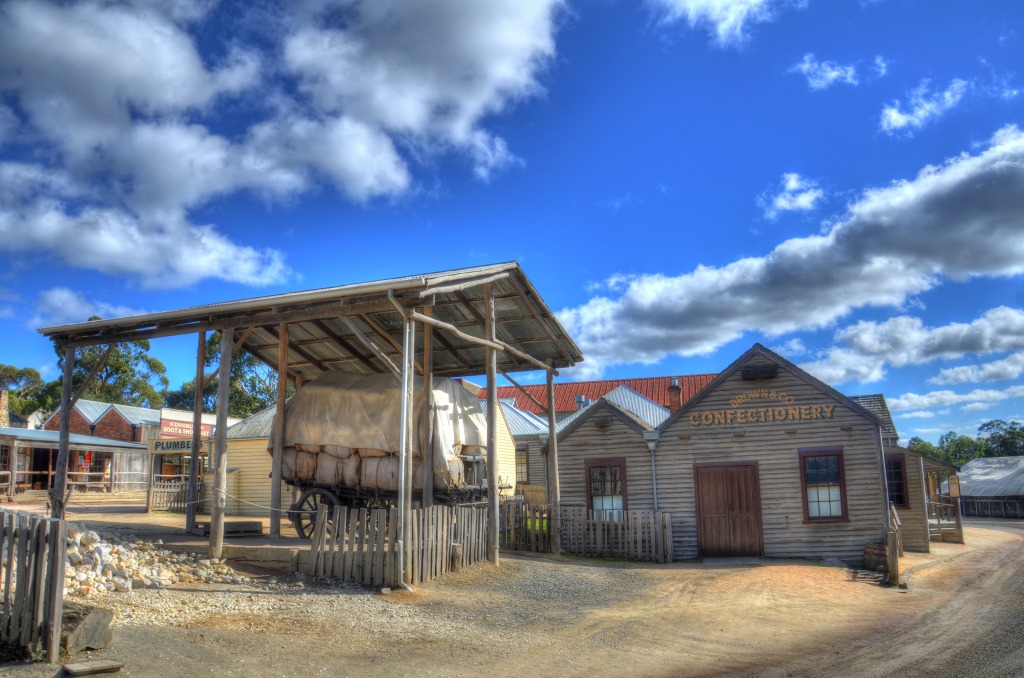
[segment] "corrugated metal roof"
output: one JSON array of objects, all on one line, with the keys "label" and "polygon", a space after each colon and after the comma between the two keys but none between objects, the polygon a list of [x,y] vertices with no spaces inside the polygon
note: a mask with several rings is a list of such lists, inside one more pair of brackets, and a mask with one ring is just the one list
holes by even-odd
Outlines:
[{"label": "corrugated metal roof", "polygon": [[75,408],[84,419],[90,424],[94,424],[111,408],[111,404],[83,399],[79,399],[75,404]]},{"label": "corrugated metal roof", "polygon": [[276,411],[276,404],[246,418],[239,422],[227,428],[226,434],[228,439],[257,439],[270,438],[274,418]]},{"label": "corrugated metal roof", "polygon": [[896,429],[884,396],[881,394],[874,394],[870,395],[847,396],[853,401],[877,417],[882,423],[882,434],[891,440],[890,444],[894,444],[898,439],[898,433]]},{"label": "corrugated metal roof", "polygon": [[[555,383],[554,388],[556,412],[571,412],[577,409],[576,396],[582,395],[590,401],[595,401],[619,386],[626,386],[646,398],[663,407],[670,407],[669,389],[673,376]],[[703,374],[699,375],[681,375],[677,377],[681,391],[680,396],[681,404],[685,404],[705,386],[715,378],[716,374]],[[503,386],[498,388],[498,398],[514,398],[518,409],[538,414],[546,414],[514,386]],[[524,389],[540,402],[545,403],[547,399],[546,385],[524,385]]]},{"label": "corrugated metal roof", "polygon": [[161,420],[160,411],[152,409],[127,405],[115,404],[110,406],[119,413],[129,423],[137,426],[145,424],[159,424]]},{"label": "corrugated metal roof", "polygon": [[[525,412],[516,408],[512,402],[502,400],[500,404],[511,434],[515,436],[528,435],[546,435],[548,431],[548,422],[531,413]],[[486,399],[481,403],[486,406]]]},{"label": "corrugated metal roof", "polygon": [[[472,376],[486,373],[486,348],[464,337],[484,337],[485,290],[489,285],[494,301],[496,338],[536,361],[549,361],[554,368],[568,367],[582,361],[584,357],[516,262],[510,262],[213,304],[136,316],[94,321],[41,329],[41,334],[74,346],[105,344],[215,330],[234,327],[244,349],[269,365],[278,364],[278,327],[283,323],[288,325],[287,373],[308,382],[327,371],[340,370],[359,373],[390,372],[387,361],[400,366],[405,315],[416,309],[431,307],[433,317],[455,326],[455,330],[434,327],[433,358],[435,376]],[[512,351],[498,351],[498,370],[512,372],[537,369],[537,365]],[[422,364],[424,340],[423,323],[417,322],[417,364]]]},{"label": "corrugated metal roof", "polygon": [[1019,456],[999,457],[975,458],[962,467],[959,474],[961,497],[995,497],[1024,496],[1024,457]]},{"label": "corrugated metal roof", "polygon": [[669,409],[661,406],[627,386],[622,385],[609,392],[602,398],[619,406],[626,411],[635,415],[642,424],[651,429],[656,428],[672,414]]},{"label": "corrugated metal roof", "polygon": [[[56,450],[59,443],[59,431],[42,429],[30,429],[3,427],[0,431],[0,439],[4,440],[6,445],[12,444],[16,441],[22,441],[30,443],[49,446]],[[70,449],[86,451],[94,449],[109,449],[113,448],[131,450],[146,450],[145,444],[70,433]]]}]

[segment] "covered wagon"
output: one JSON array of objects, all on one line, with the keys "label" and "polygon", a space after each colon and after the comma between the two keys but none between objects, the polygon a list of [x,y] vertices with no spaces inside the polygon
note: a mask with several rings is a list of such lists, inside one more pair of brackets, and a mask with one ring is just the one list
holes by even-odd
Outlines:
[{"label": "covered wagon", "polygon": [[[282,480],[300,492],[298,499],[288,513],[298,533],[308,538],[319,505],[380,506],[396,502],[399,490],[401,429],[401,388],[393,374],[359,374],[338,371],[327,372],[303,386],[284,408]],[[433,411],[425,413],[423,382],[418,377],[414,384],[412,463],[412,496],[422,498],[425,489],[432,489],[438,502],[463,503],[479,500],[485,494],[487,423],[478,399],[456,381],[443,378],[433,378]],[[275,441],[273,435],[267,449],[272,453]]]}]

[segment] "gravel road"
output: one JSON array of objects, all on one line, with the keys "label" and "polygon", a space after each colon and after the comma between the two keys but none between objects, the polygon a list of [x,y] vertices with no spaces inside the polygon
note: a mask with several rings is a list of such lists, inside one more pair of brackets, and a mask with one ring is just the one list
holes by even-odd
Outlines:
[{"label": "gravel road", "polygon": [[[714,567],[693,563],[653,566],[563,558],[503,557],[500,569],[485,563],[408,592],[383,594],[365,589],[253,572],[245,584],[192,584],[106,596],[116,612],[113,646],[90,655],[124,661],[123,676],[480,676],[850,676],[1020,676],[1024,667],[1021,632],[1024,615],[1024,530],[969,529],[973,551],[912,575],[910,591],[881,586],[869,574],[805,561],[769,561],[757,567]],[[0,674],[20,678],[54,676],[54,667],[0,665]]]}]

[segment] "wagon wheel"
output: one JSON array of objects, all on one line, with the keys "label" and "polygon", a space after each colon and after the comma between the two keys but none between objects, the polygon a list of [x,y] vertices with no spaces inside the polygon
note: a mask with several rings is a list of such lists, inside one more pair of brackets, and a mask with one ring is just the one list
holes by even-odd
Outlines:
[{"label": "wagon wheel", "polygon": [[289,516],[293,523],[295,530],[302,539],[309,539],[312,535],[318,510],[321,505],[326,505],[328,509],[328,534],[331,534],[332,526],[333,507],[341,502],[334,494],[327,490],[319,488],[310,488],[303,491],[299,499],[291,508]]}]

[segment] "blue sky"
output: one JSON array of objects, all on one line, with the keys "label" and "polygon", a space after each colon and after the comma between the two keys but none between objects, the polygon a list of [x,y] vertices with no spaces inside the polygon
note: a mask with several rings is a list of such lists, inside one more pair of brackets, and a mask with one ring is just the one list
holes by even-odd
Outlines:
[{"label": "blue sky", "polygon": [[[0,361],[56,377],[55,355],[36,327],[72,322],[487,263],[518,260],[587,357],[569,379],[718,372],[758,340],[848,394],[885,392],[901,434],[934,440],[948,429],[971,434],[983,420],[1024,418],[1024,119],[1024,3],[923,0],[684,0],[614,1],[308,0],[279,6],[197,0],[46,3],[9,0],[0,7],[0,312],[4,340]],[[193,339],[156,340],[152,353],[168,364],[172,386],[192,377]]]}]

